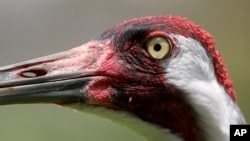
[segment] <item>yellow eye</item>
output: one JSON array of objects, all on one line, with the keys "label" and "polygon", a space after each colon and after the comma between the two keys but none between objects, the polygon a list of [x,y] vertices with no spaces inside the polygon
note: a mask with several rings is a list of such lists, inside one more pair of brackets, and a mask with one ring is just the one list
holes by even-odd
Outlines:
[{"label": "yellow eye", "polygon": [[150,39],[147,43],[147,51],[153,58],[157,59],[161,59],[167,55],[170,51],[171,46],[168,40],[162,37],[157,37]]}]

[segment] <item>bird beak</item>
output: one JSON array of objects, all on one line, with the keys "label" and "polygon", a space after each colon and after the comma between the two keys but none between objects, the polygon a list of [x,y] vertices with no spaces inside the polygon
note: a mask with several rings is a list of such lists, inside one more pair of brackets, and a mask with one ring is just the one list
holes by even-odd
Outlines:
[{"label": "bird beak", "polygon": [[103,59],[108,53],[108,48],[104,42],[92,41],[79,47],[74,48],[68,51],[55,54],[31,60],[7,66],[3,67],[0,67],[0,105],[12,104],[27,103],[59,103],[57,104],[69,103],[84,102],[88,100],[89,98],[88,94],[84,92],[85,87],[89,84],[90,81],[99,77],[95,75],[98,70],[99,65]]}]

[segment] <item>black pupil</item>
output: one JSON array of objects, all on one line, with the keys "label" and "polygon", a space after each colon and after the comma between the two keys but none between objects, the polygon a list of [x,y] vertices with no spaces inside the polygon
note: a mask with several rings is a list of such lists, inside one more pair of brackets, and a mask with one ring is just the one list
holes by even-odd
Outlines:
[{"label": "black pupil", "polygon": [[161,49],[161,45],[159,44],[155,44],[154,47],[155,52],[156,51],[160,51]]}]

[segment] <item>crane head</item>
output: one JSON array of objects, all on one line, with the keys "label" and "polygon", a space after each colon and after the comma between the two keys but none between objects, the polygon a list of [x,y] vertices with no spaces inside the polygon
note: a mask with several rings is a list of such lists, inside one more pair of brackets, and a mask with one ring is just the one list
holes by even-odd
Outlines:
[{"label": "crane head", "polygon": [[[199,133],[203,119],[213,112],[217,109],[224,110],[225,105],[221,104],[221,100],[229,101],[232,105],[236,104],[236,95],[221,56],[215,47],[215,43],[211,35],[198,26],[192,23],[186,19],[174,16],[158,16],[154,17],[148,17],[130,20],[122,23],[106,31],[97,38],[71,50],[11,65],[0,68],[0,105],[27,103],[55,103],[61,105],[67,106],[76,104],[85,106],[102,107],[115,111],[120,111],[128,113],[143,121],[164,129],[168,129],[187,141],[190,140],[195,141],[206,137],[205,133]],[[238,122],[244,122],[243,117],[235,115],[228,122],[233,123]],[[208,120],[217,120],[216,116]],[[225,129],[221,129],[222,135]],[[211,124],[211,129],[215,128]]]}]

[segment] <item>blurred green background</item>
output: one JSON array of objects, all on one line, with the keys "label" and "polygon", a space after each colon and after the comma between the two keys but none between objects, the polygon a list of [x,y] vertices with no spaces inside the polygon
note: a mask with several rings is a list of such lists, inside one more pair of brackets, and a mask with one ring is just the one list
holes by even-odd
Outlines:
[{"label": "blurred green background", "polygon": [[[105,30],[125,20],[137,17],[152,15],[166,15],[171,14],[186,17],[195,23],[201,25],[214,36],[218,49],[223,55],[238,94],[238,102],[247,120],[250,121],[249,101],[250,95],[248,94],[250,90],[249,83],[250,78],[248,73],[250,69],[249,53],[250,29],[250,8],[249,10],[250,1],[244,0],[234,1],[236,0],[204,1],[194,0],[184,1],[168,0],[140,1],[130,0],[122,1],[108,0],[101,2],[94,0],[89,1],[71,0],[0,0],[0,66],[14,63],[69,49],[96,37]],[[112,141],[125,141],[130,140],[145,141],[145,139],[125,127],[120,126],[108,120],[97,117],[92,115],[76,112],[66,108],[50,104],[28,104],[26,105],[13,105],[0,107],[0,140],[5,141],[56,141],[54,140],[66,141],[70,140],[75,141],[101,141],[105,140]]]}]

